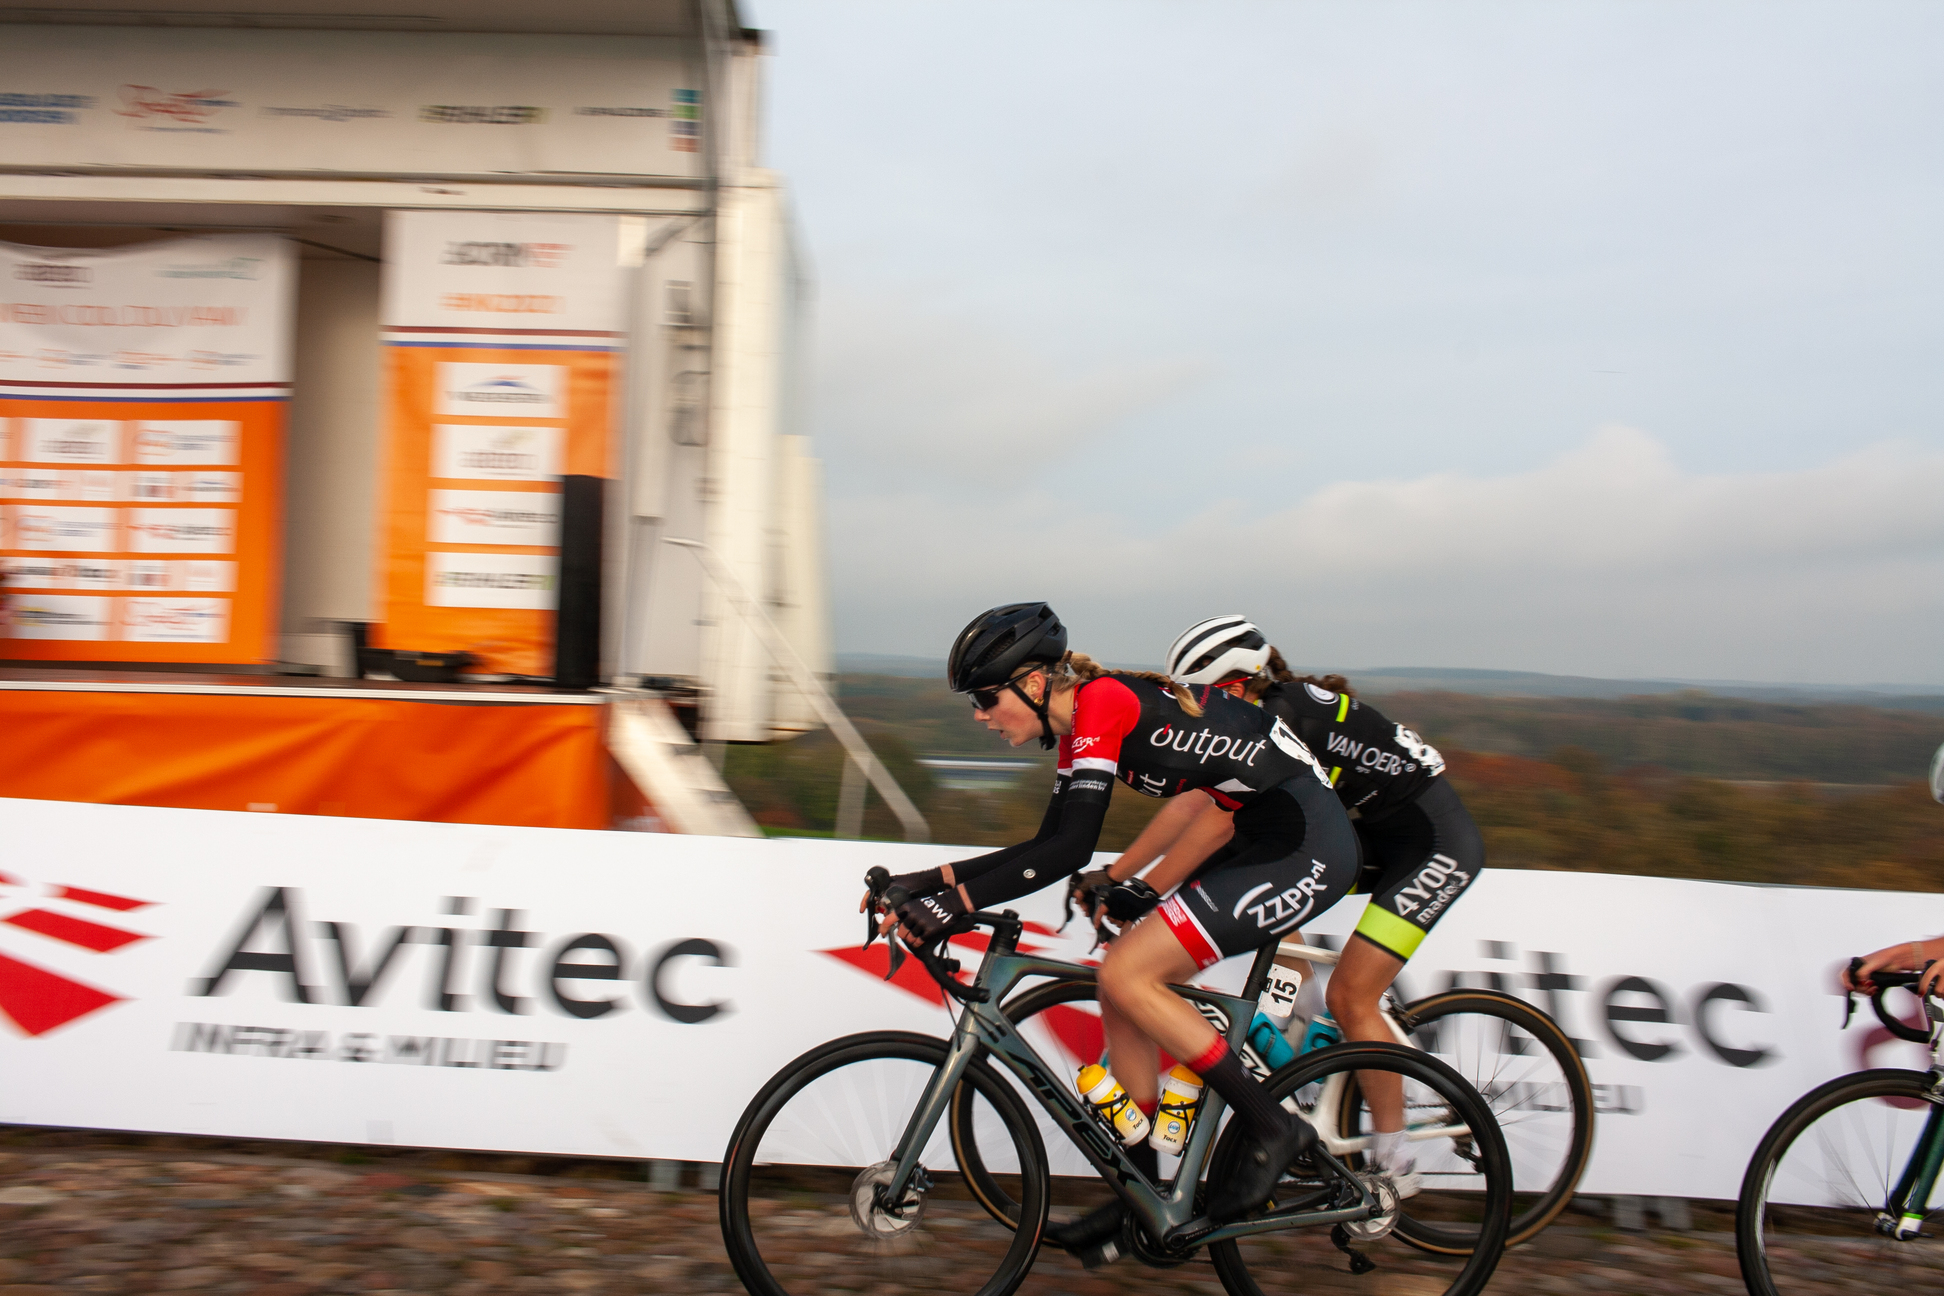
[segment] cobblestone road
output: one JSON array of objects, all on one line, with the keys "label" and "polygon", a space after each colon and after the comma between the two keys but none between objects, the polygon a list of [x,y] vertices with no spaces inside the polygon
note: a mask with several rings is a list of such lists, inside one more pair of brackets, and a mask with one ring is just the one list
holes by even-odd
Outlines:
[{"label": "cobblestone road", "polygon": [[[640,1168],[586,1163],[552,1174],[494,1173],[481,1166],[562,1167],[452,1154],[420,1153],[353,1165],[363,1154],[320,1150],[313,1159],[218,1150],[237,1146],[160,1138],[103,1145],[104,1136],[16,1133],[0,1146],[0,1296],[173,1291],[291,1296],[325,1293],[703,1292],[741,1290],[722,1253],[714,1195],[694,1187],[659,1193],[643,1182],[577,1176],[638,1172]],[[1502,1263],[1493,1293],[1733,1293],[1742,1291],[1725,1214],[1701,1209],[1688,1233],[1618,1233],[1578,1213]],[[1036,1293],[1214,1293],[1221,1288],[1207,1262],[1155,1271],[1128,1260],[1090,1275],[1056,1251],[1043,1254],[1025,1290]],[[1425,1296],[1443,1287],[1415,1273],[1407,1252],[1365,1277],[1352,1277],[1325,1242],[1313,1239],[1289,1246],[1289,1291]],[[1826,1248],[1803,1260],[1827,1267],[1829,1293],[1881,1291],[1883,1277]],[[1944,1290],[1944,1256],[1934,1244],[1912,1254],[1930,1280],[1898,1290]]]}]

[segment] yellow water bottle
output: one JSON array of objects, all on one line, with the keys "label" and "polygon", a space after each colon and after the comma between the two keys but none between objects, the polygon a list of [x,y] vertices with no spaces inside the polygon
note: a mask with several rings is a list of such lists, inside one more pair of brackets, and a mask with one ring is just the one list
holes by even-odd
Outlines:
[{"label": "yellow water bottle", "polygon": [[1149,1121],[1129,1097],[1122,1086],[1105,1068],[1091,1063],[1080,1071],[1076,1083],[1079,1092],[1113,1127],[1124,1143],[1131,1147],[1149,1134]]},{"label": "yellow water bottle", "polygon": [[1175,1065],[1164,1078],[1150,1144],[1158,1152],[1174,1156],[1181,1155],[1194,1120],[1204,1085],[1200,1077],[1183,1065]]}]

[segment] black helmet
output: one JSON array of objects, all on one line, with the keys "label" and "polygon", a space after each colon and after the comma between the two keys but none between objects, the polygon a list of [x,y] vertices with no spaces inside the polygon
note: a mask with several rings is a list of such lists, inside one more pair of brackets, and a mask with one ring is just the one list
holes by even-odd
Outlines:
[{"label": "black helmet", "polygon": [[1046,603],[1015,603],[994,608],[973,619],[956,637],[948,659],[947,672],[948,686],[957,693],[1005,685],[1027,662],[1057,663],[1067,651],[1067,632],[1062,622]]}]

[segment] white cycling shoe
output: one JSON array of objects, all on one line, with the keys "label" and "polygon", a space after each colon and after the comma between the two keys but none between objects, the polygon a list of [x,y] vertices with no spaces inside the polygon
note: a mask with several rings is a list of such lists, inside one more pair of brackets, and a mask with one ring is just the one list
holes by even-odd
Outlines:
[{"label": "white cycling shoe", "polygon": [[1417,1171],[1415,1157],[1402,1156],[1376,1166],[1376,1171],[1389,1179],[1400,1201],[1408,1199],[1418,1194],[1422,1187],[1422,1177]]}]

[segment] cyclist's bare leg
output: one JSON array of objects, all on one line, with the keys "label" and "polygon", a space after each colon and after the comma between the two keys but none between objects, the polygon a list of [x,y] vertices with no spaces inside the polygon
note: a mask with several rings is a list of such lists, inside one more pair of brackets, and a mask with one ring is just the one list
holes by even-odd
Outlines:
[{"label": "cyclist's bare leg", "polygon": [[[1346,944],[1330,978],[1326,994],[1328,1009],[1339,1025],[1346,1040],[1389,1042],[1396,1041],[1381,1010],[1381,998],[1404,965],[1404,961],[1361,936],[1353,936]],[[1369,1104],[1374,1130],[1390,1133],[1404,1129],[1402,1077],[1387,1071],[1359,1071],[1359,1083]]]},{"label": "cyclist's bare leg", "polygon": [[1100,1004],[1104,1035],[1112,1071],[1134,1102],[1150,1113],[1158,1099],[1159,1053],[1154,1041],[1112,1004],[1103,991]]},{"label": "cyclist's bare leg", "polygon": [[[1151,914],[1112,943],[1098,975],[1104,1015],[1109,1003],[1138,1032],[1179,1059],[1193,1059],[1206,1054],[1219,1036],[1198,1010],[1167,988],[1170,984],[1188,981],[1199,969],[1164,922]],[[1125,1087],[1129,1080],[1117,1060],[1116,1075]]]}]

